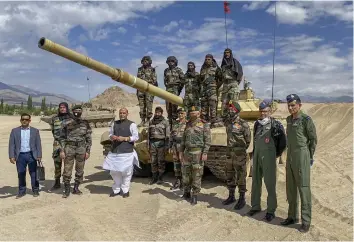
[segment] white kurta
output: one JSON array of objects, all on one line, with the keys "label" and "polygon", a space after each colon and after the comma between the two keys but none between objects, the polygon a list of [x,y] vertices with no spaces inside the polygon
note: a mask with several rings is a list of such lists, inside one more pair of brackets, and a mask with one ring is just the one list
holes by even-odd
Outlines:
[{"label": "white kurta", "polygon": [[[118,154],[109,152],[104,161],[102,168],[106,170],[110,170],[110,174],[114,181],[112,188],[115,193],[119,193],[121,189],[125,193],[129,192],[131,178],[132,178],[134,168],[134,164],[140,167],[138,157],[134,148],[132,153],[127,153]],[[130,141],[133,142],[137,141],[139,138],[138,130],[136,124],[132,123],[130,126],[130,132],[133,134],[130,137]],[[110,129],[109,137],[113,136],[114,123]]]}]

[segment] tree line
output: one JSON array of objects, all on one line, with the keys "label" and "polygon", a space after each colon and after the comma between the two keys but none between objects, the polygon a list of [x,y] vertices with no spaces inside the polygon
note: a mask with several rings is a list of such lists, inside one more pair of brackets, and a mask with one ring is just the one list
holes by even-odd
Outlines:
[{"label": "tree line", "polygon": [[22,101],[20,105],[14,105],[16,104],[10,105],[4,102],[4,101],[1,97],[0,104],[0,114],[11,115],[17,115],[23,113],[28,113],[32,115],[37,116],[41,114],[42,111],[44,115],[50,115],[56,113],[57,113],[57,107],[53,107],[52,103],[51,102],[48,106],[46,103],[46,99],[47,98],[43,97],[41,102],[41,106],[39,107],[34,106],[32,101],[32,97],[33,96],[29,95],[27,101],[26,106]]}]

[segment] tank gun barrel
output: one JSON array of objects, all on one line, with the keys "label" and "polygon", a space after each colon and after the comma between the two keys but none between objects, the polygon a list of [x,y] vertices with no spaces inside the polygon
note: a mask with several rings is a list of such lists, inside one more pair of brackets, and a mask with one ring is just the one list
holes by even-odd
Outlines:
[{"label": "tank gun barrel", "polygon": [[183,99],[178,96],[168,92],[145,81],[122,70],[123,69],[114,68],[70,49],[65,47],[46,38],[42,37],[37,44],[39,48],[60,56],[74,62],[87,67],[91,69],[101,73],[112,78],[113,80],[134,88],[139,90],[161,98],[171,103],[181,106],[183,106]]}]

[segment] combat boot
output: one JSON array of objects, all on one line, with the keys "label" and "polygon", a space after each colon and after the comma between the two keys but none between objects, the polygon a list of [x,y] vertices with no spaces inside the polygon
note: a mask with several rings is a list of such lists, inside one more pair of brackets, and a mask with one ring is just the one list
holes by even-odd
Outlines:
[{"label": "combat boot", "polygon": [[245,197],[245,192],[240,192],[239,194],[239,198],[237,203],[234,208],[235,210],[239,210],[243,208],[246,204]]},{"label": "combat boot", "polygon": [[57,190],[57,189],[61,188],[60,179],[61,178],[57,178],[56,180],[55,178],[55,182],[52,188],[51,187],[51,192],[53,190]]},{"label": "combat boot", "polygon": [[181,198],[182,198],[188,201],[191,197],[191,193],[186,191],[184,191],[184,193]]},{"label": "combat boot", "polygon": [[79,183],[75,182],[73,190],[74,191],[71,193],[75,194],[80,195],[83,193],[79,190],[78,186],[79,188]]},{"label": "combat boot", "polygon": [[70,183],[65,183],[64,186],[63,196],[61,197],[65,198],[69,197],[70,193],[70,188],[71,190],[70,185]]},{"label": "combat boot", "polygon": [[229,190],[229,195],[227,199],[222,202],[223,205],[228,205],[236,201],[235,196],[235,190]]},{"label": "combat boot", "polygon": [[176,179],[173,185],[170,189],[171,190],[173,190],[180,189],[182,184],[181,179],[181,177],[176,177]]},{"label": "combat boot", "polygon": [[191,205],[196,205],[197,203],[197,195],[192,195],[191,201]]},{"label": "combat boot", "polygon": [[153,173],[152,177],[149,183],[149,185],[151,185],[157,183],[158,179],[158,173]]},{"label": "combat boot", "polygon": [[162,180],[163,174],[160,173],[158,176],[157,184],[161,185],[163,182],[163,178]]}]

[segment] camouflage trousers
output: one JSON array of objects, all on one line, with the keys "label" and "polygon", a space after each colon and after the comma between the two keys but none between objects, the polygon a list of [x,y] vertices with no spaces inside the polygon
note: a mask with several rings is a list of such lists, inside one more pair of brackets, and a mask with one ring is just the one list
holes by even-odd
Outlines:
[{"label": "camouflage trousers", "polygon": [[65,150],[64,170],[63,173],[63,183],[70,183],[72,174],[72,171],[75,163],[75,182],[78,183],[82,183],[83,181],[84,170],[85,162],[85,155],[86,151],[85,147],[80,146],[66,145]]},{"label": "camouflage trousers", "polygon": [[239,192],[247,192],[246,187],[247,165],[246,166],[247,159],[247,155],[246,150],[242,151],[231,151],[229,156],[227,157],[226,166],[226,176],[227,188],[230,190],[235,190],[236,186],[238,186]]},{"label": "camouflage trousers", "polygon": [[194,95],[185,95],[184,99],[183,100],[184,109],[186,110],[187,114],[187,119],[189,119],[189,113],[188,111],[190,107],[194,105],[196,106],[200,106],[200,102],[198,97],[196,95],[192,96]]},{"label": "camouflage trousers", "polygon": [[150,146],[149,148],[150,152],[151,164],[152,172],[153,174],[158,172],[159,174],[163,174],[165,171],[165,161],[166,147],[165,140],[160,140],[154,141],[150,140]]},{"label": "camouflage trousers", "polygon": [[61,175],[62,167],[62,159],[60,158],[60,154],[59,150],[55,151],[54,150],[52,157],[54,161],[54,178],[56,179],[60,179]]},{"label": "camouflage trousers", "polygon": [[175,177],[182,177],[181,164],[180,158],[179,158],[181,154],[180,153],[180,144],[174,143],[172,147],[173,160],[174,164],[174,169]]},{"label": "camouflage trousers", "polygon": [[237,82],[233,83],[227,83],[229,84],[224,83],[223,86],[221,99],[222,101],[222,116],[224,117],[227,115],[228,111],[228,104],[230,100],[236,102],[238,102],[240,90],[239,92],[239,86]]},{"label": "camouflage trousers", "polygon": [[201,118],[209,122],[215,122],[217,118],[217,101],[216,97],[214,98],[202,98],[201,101]]},{"label": "camouflage trousers", "polygon": [[201,189],[201,182],[204,170],[204,161],[200,160],[202,155],[201,150],[197,151],[185,151],[184,154],[184,161],[182,167],[182,181],[183,179],[184,192],[191,192],[191,195],[196,195],[200,193]]},{"label": "camouflage trousers", "polygon": [[[168,117],[170,125],[172,125],[172,120],[176,120],[178,117],[177,111],[178,107],[178,105],[170,103],[166,101],[166,108],[168,115]],[[177,95],[179,95],[179,86],[175,85],[177,86],[172,86],[167,88],[166,90],[170,93]]]},{"label": "camouflage trousers", "polygon": [[146,118],[150,119],[153,115],[152,109],[153,105],[154,96],[150,95],[150,94],[137,91],[137,96],[139,104],[140,110],[139,114],[141,119],[146,119]]}]

